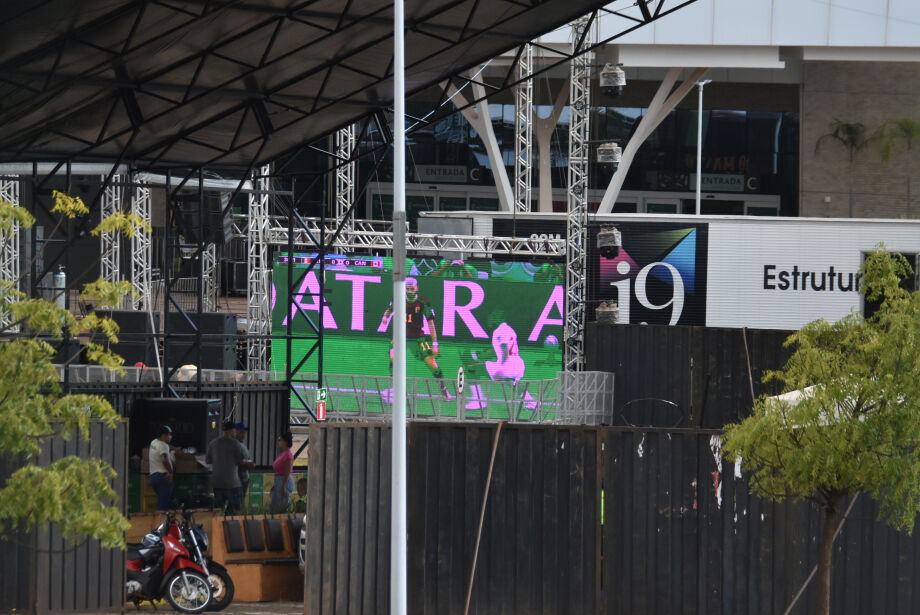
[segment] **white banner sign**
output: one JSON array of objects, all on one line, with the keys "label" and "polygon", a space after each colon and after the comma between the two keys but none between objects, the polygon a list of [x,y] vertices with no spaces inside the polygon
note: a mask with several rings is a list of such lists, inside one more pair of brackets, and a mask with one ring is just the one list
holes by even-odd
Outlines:
[{"label": "white banner sign", "polygon": [[833,322],[862,307],[862,298],[858,290],[858,272],[866,254],[883,242],[887,251],[920,254],[920,224],[898,221],[886,222],[861,220],[824,222],[815,220],[784,221],[740,220],[710,223],[707,287],[706,325],[714,327],[741,327],[775,329],[798,329],[807,323],[820,318]]}]

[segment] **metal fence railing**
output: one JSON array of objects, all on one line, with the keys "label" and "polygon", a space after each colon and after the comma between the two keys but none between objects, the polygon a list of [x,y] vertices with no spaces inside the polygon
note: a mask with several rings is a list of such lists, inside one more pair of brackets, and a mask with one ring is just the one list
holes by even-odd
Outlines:
[{"label": "metal fence railing", "polygon": [[[467,380],[460,391],[455,381],[429,378],[407,378],[407,412],[410,419],[511,421],[517,423],[552,424],[585,424],[594,425],[608,423],[613,414],[613,375],[596,372],[583,372],[575,374],[561,374],[554,380],[489,381]],[[391,377],[353,375],[323,375],[323,385],[327,392],[327,421],[370,421],[387,419],[392,411],[392,381]],[[317,384],[315,376],[306,376],[292,384],[303,401],[292,395],[291,416],[293,422],[312,422],[312,417],[302,403],[313,404]]]},{"label": "metal fence railing", "polygon": [[[560,372],[555,379],[510,381],[467,380],[459,391],[457,381],[428,378],[407,378],[407,411],[410,419],[455,421],[478,420],[541,424],[599,425],[613,423],[613,374],[602,372]],[[370,421],[387,419],[392,411],[392,377],[386,376],[323,374],[323,386],[327,392],[327,421]],[[125,367],[123,375],[95,365],[73,365],[68,368],[71,385],[96,384],[155,386],[162,381],[157,368]],[[310,423],[313,419],[306,405],[313,409],[317,384],[317,375],[300,373],[290,384],[290,419],[292,423]],[[201,381],[210,385],[230,385],[258,383],[284,383],[284,373],[223,370],[201,370]],[[182,368],[171,379],[176,386],[191,385],[198,381],[194,368]],[[58,366],[59,374],[63,381],[63,367]]]}]

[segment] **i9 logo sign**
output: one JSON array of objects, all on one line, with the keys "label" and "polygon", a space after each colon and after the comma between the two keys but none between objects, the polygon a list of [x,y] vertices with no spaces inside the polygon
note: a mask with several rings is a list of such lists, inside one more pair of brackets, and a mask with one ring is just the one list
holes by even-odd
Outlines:
[{"label": "i9 logo sign", "polygon": [[623,245],[616,259],[605,259],[596,252],[592,260],[598,265],[594,301],[611,300],[619,304],[620,323],[678,325],[705,325],[705,306],[707,231],[706,224],[689,226],[663,223],[623,223],[617,225],[623,236]]}]

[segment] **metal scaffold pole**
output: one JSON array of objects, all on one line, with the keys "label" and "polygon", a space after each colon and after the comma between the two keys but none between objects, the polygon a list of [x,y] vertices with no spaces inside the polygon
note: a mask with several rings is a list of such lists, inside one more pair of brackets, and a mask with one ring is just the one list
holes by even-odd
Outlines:
[{"label": "metal scaffold pole", "polygon": [[[120,260],[121,237],[118,233],[101,232],[100,237],[100,252],[101,256],[100,265],[100,277],[107,282],[117,282],[121,279]],[[109,185],[105,187],[101,200],[101,218],[103,219],[121,212],[123,188],[121,181],[122,175],[114,175]],[[102,185],[105,185],[106,176],[101,176]]]},{"label": "metal scaffold pole", "polygon": [[394,176],[393,184],[394,190],[393,225],[394,242],[393,261],[393,405],[391,471],[392,489],[391,522],[390,611],[392,615],[407,615],[407,435],[406,412],[407,407],[406,372],[406,258],[405,241],[406,223],[405,200],[406,177],[405,158],[405,85],[404,36],[404,0],[394,0],[394,105],[393,128],[394,154],[393,158]]},{"label": "metal scaffold pole", "polygon": [[[0,237],[0,281],[11,285],[11,290],[20,290],[20,224],[12,218],[9,231]],[[0,199],[5,201],[16,207],[20,207],[20,189],[18,176],[0,177]],[[5,327],[10,324],[10,317],[8,312],[0,313],[0,326]],[[14,332],[18,331],[18,327],[11,327],[9,331]]]},{"label": "metal scaffold pole", "polygon": [[269,354],[271,322],[270,289],[271,268],[269,250],[269,233],[270,227],[269,204],[269,177],[271,170],[270,165],[264,165],[252,178],[256,191],[249,195],[249,215],[247,223],[247,259],[248,265],[247,328],[250,336],[247,348],[247,369],[251,371],[269,371]]},{"label": "metal scaffold pole", "polygon": [[[585,318],[586,284],[588,180],[590,96],[589,54],[585,53],[574,57],[571,63],[569,144],[567,210],[566,287],[564,342],[564,368],[568,371],[582,370],[584,363],[584,343],[583,330]],[[576,54],[591,43],[591,17],[584,17],[572,23],[572,53]]]},{"label": "metal scaffold pole", "polygon": [[[130,239],[131,265],[130,274],[133,294],[125,299],[131,309],[142,311],[150,310],[152,306],[152,278],[151,274],[152,258],[152,246],[150,234],[146,232],[136,232]],[[151,190],[148,184],[139,180],[137,174],[133,174],[131,182],[134,186],[130,205],[132,214],[139,220],[151,226]]]},{"label": "metal scaffold pole", "polygon": [[344,221],[343,232],[347,237],[354,228],[354,216],[349,216],[345,219],[348,211],[355,199],[356,165],[353,156],[356,143],[355,125],[351,125],[336,132],[335,139],[335,154],[339,163],[347,160],[348,162],[336,168],[335,177],[335,213],[336,223],[341,225]]},{"label": "metal scaffold pole", "polygon": [[533,160],[533,82],[531,77],[533,69],[533,49],[531,44],[525,44],[518,61],[518,78],[522,80],[515,90],[515,178],[514,191],[515,211],[519,213],[528,213],[531,209],[532,174]]}]

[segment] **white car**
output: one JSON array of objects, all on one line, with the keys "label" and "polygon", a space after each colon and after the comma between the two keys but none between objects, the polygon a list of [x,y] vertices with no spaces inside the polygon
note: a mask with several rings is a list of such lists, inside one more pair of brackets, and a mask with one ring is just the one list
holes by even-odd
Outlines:
[{"label": "white car", "polygon": [[304,514],[302,526],[300,532],[298,551],[298,561],[301,572],[305,571],[306,552],[307,534],[307,516]]}]

